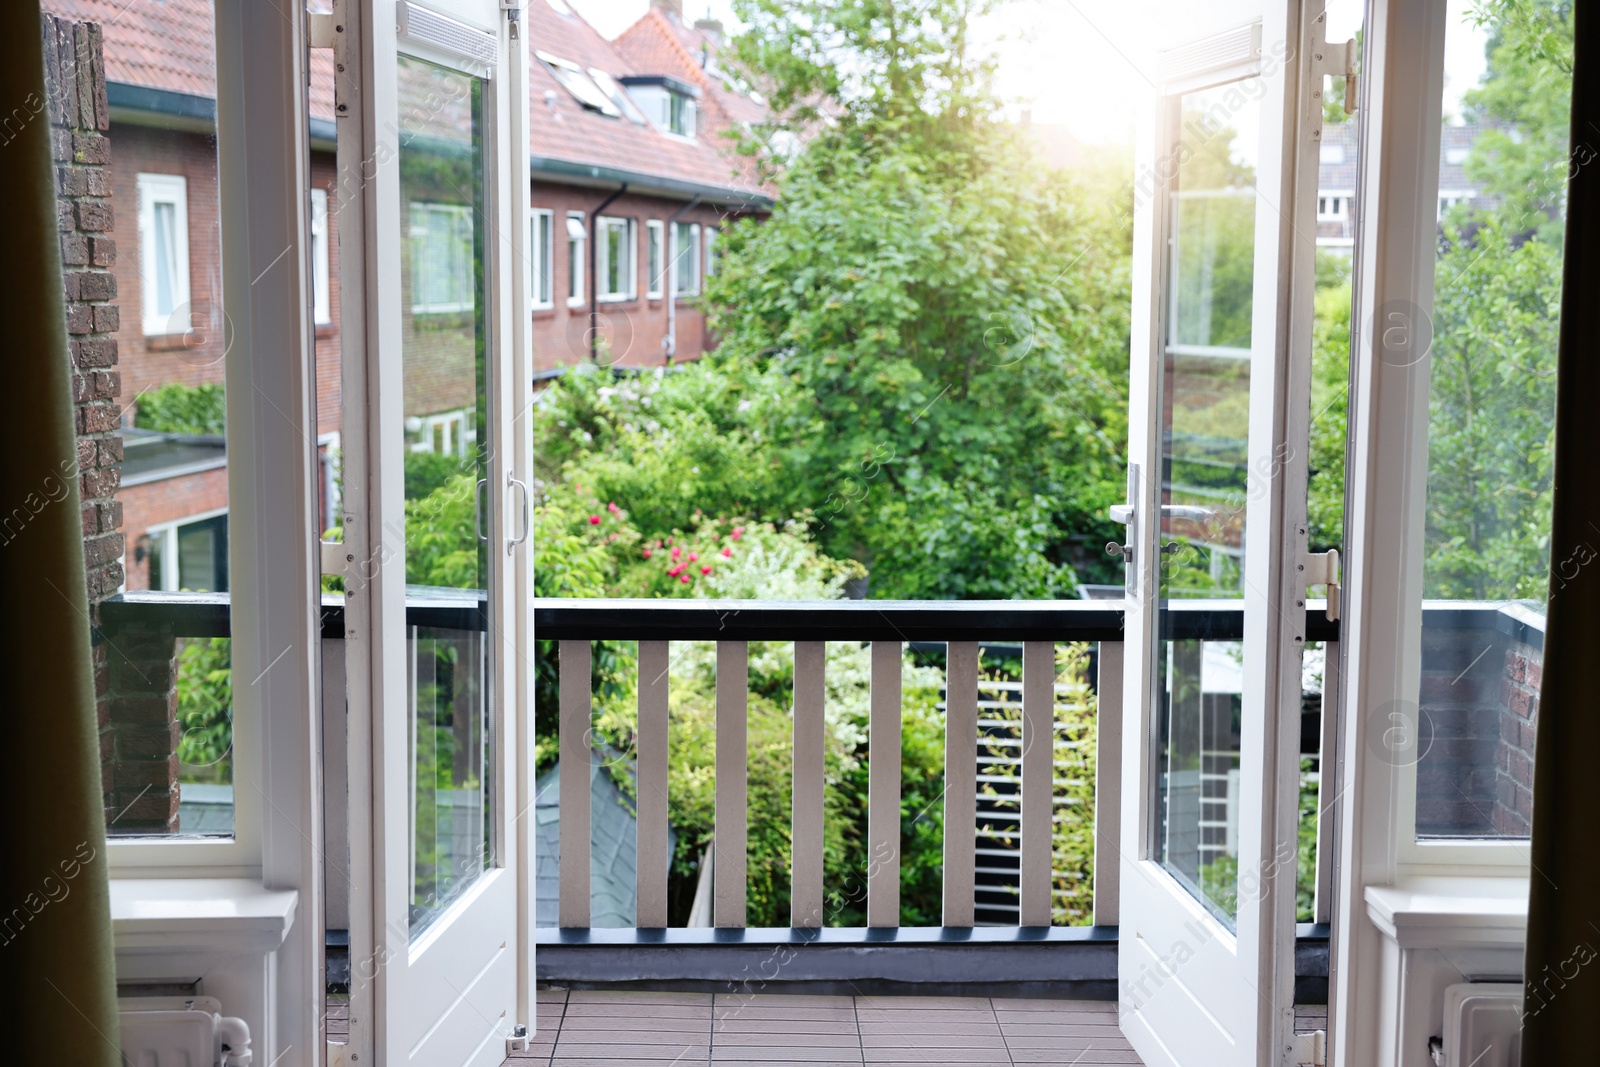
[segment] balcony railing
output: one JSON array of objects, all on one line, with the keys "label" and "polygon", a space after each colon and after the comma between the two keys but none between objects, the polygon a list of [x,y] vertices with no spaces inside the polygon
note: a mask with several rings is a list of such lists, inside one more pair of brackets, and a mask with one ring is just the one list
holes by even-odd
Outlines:
[{"label": "balcony railing", "polygon": [[[578,984],[637,984],[699,988],[760,977],[772,959],[806,946],[804,965],[787,964],[783,979],[814,989],[869,980],[879,988],[972,989],[994,982],[1060,995],[1107,996],[1114,993],[1118,803],[1095,804],[1092,926],[1052,927],[1053,744],[1038,742],[1054,735],[1056,643],[1091,645],[1097,797],[1120,796],[1123,614],[1120,603],[1097,601],[1033,603],[845,601],[818,603],[685,600],[538,600],[533,634],[559,647],[559,902],[557,927],[539,932],[540,977]],[[1021,646],[1016,822],[1015,925],[984,928],[975,903],[985,862],[975,832],[944,833],[941,926],[919,929],[900,926],[901,742],[900,683],[903,648],[944,654],[945,827],[976,827],[980,751],[980,647]],[[591,648],[594,641],[638,642],[636,920],[630,929],[591,929]],[[710,929],[668,928],[668,642],[715,643],[715,799]],[[750,642],[790,642],[794,649],[790,915],[788,927],[746,929],[747,670]],[[825,646],[830,641],[871,646],[864,928],[827,928],[823,858]],[[1424,705],[1443,723],[1462,702],[1515,702],[1500,676],[1537,669],[1542,620],[1515,604],[1430,604],[1426,606]],[[227,595],[130,593],[105,602],[102,627],[113,642],[228,636]],[[1237,603],[1195,600],[1172,604],[1171,638],[1227,642],[1241,639],[1244,619]],[[469,631],[481,626],[480,601],[471,595],[418,589],[407,603],[409,625]],[[1477,710],[1474,730],[1442,730],[1454,747],[1492,768],[1514,706]],[[1304,999],[1313,1002],[1326,973],[1325,927],[1305,926],[1298,960]],[[336,671],[344,630],[341,598],[329,595],[321,606],[327,663]],[[1335,643],[1337,628],[1314,603],[1307,608],[1308,640]],[[1478,681],[1443,701],[1427,689],[1430,672]],[[341,815],[330,798],[330,837]],[[1029,946],[1050,950],[1045,956],[1016,955]],[[342,719],[342,707],[330,702],[325,716]],[[1327,747],[1332,727],[1323,722],[1320,747]],[[888,955],[863,950],[897,945]]]}]

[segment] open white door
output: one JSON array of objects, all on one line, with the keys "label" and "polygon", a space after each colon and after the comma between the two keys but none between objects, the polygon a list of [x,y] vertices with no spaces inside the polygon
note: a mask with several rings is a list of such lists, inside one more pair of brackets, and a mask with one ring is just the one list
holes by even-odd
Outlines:
[{"label": "open white door", "polygon": [[514,418],[526,405],[521,259],[528,215],[525,46],[498,0],[346,0],[323,25],[339,65],[339,193],[345,408],[343,491],[351,798],[351,1043],[334,1054],[344,1064],[492,1067],[502,1062],[516,1028],[533,1024],[518,976],[533,973],[519,940],[525,932],[519,875],[520,608],[530,504],[526,494],[527,421]]},{"label": "open white door", "polygon": [[[1127,544],[1127,614],[1119,967],[1120,1025],[1147,1065],[1173,1067],[1280,1064],[1292,1031],[1300,660],[1305,637],[1305,500],[1314,206],[1322,69],[1333,57],[1300,41],[1322,39],[1319,0],[1237,0],[1173,7],[1154,78],[1159,82],[1137,161]],[[1242,614],[1242,629],[1201,625],[1195,600]]]}]

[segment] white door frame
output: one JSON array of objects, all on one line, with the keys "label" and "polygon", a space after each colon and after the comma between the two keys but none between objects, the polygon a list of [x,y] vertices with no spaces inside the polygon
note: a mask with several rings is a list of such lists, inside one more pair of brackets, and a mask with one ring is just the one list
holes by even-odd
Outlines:
[{"label": "white door frame", "polygon": [[347,72],[338,85],[349,119],[339,119],[340,245],[357,252],[341,256],[341,325],[345,338],[345,545],[356,571],[346,583],[351,873],[351,1032],[344,1063],[499,1064],[514,1026],[533,1023],[530,853],[531,821],[520,819],[524,783],[532,784],[523,749],[532,684],[519,635],[528,613],[517,594],[530,576],[524,510],[510,479],[526,481],[529,462],[527,326],[524,317],[528,188],[526,46],[495,0],[439,0],[410,7],[415,15],[439,14],[491,33],[498,55],[482,87],[483,209],[488,215],[486,253],[489,424],[487,504],[491,590],[487,640],[492,649],[493,739],[489,766],[498,788],[490,803],[497,863],[414,940],[410,933],[410,783],[403,473],[402,316],[410,298],[402,289],[401,189],[398,163],[406,130],[395,92],[377,88],[396,86],[401,51],[435,63],[449,62],[450,53],[400,40],[398,6],[389,0],[349,0],[336,9],[335,55]]},{"label": "white door frame", "polygon": [[[1129,503],[1134,506],[1128,541],[1136,549],[1128,577],[1119,966],[1121,1026],[1148,1064],[1275,1064],[1292,1027],[1298,765],[1298,713],[1291,729],[1272,708],[1299,707],[1299,660],[1304,641],[1304,586],[1296,576],[1305,550],[1306,433],[1309,421],[1310,333],[1317,149],[1301,103],[1314,59],[1300,43],[1322,10],[1320,0],[1286,2],[1257,5],[1259,59],[1255,63],[1171,75],[1146,117],[1136,169],[1136,198],[1147,197],[1135,215]],[[1256,209],[1246,537],[1258,547],[1245,559],[1244,644],[1257,658],[1243,697],[1237,932],[1229,932],[1153,858],[1154,716],[1160,696],[1153,689],[1158,617],[1161,461],[1161,393],[1166,347],[1168,189],[1184,150],[1168,118],[1174,94],[1231,82],[1254,71],[1263,85]]]}]

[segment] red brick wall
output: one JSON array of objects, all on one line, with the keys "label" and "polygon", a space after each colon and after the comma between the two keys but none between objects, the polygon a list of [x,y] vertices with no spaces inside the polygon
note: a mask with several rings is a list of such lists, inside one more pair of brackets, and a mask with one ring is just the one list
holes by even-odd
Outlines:
[{"label": "red brick wall", "polygon": [[[531,208],[552,210],[554,259],[553,284],[554,308],[533,310],[533,355],[536,372],[581,362],[589,359],[588,260],[584,265],[585,306],[571,309],[566,303],[569,281],[565,220],[569,211],[581,211],[590,234],[585,257],[593,257],[593,209],[611,195],[605,190],[533,182]],[[666,221],[686,202],[626,193],[603,211],[607,217],[634,218],[637,240],[638,298],[632,301],[599,303],[597,318],[602,357],[619,366],[660,366],[664,361],[662,342],[668,327],[667,300],[646,298],[648,253],[647,219]],[[677,361],[696,359],[708,348],[704,318],[695,297],[677,299]],[[682,221],[699,224],[704,231],[725,225],[725,210],[711,205],[698,205],[683,215]]]}]

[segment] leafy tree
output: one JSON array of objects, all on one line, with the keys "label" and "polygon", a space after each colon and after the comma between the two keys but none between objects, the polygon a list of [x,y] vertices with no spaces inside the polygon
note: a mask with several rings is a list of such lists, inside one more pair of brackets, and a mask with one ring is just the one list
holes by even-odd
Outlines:
[{"label": "leafy tree", "polygon": [[137,399],[134,425],[138,428],[165,433],[192,435],[221,435],[225,432],[226,410],[224,387],[221,383],[207,383],[193,386],[172,382],[144,391]]}]

